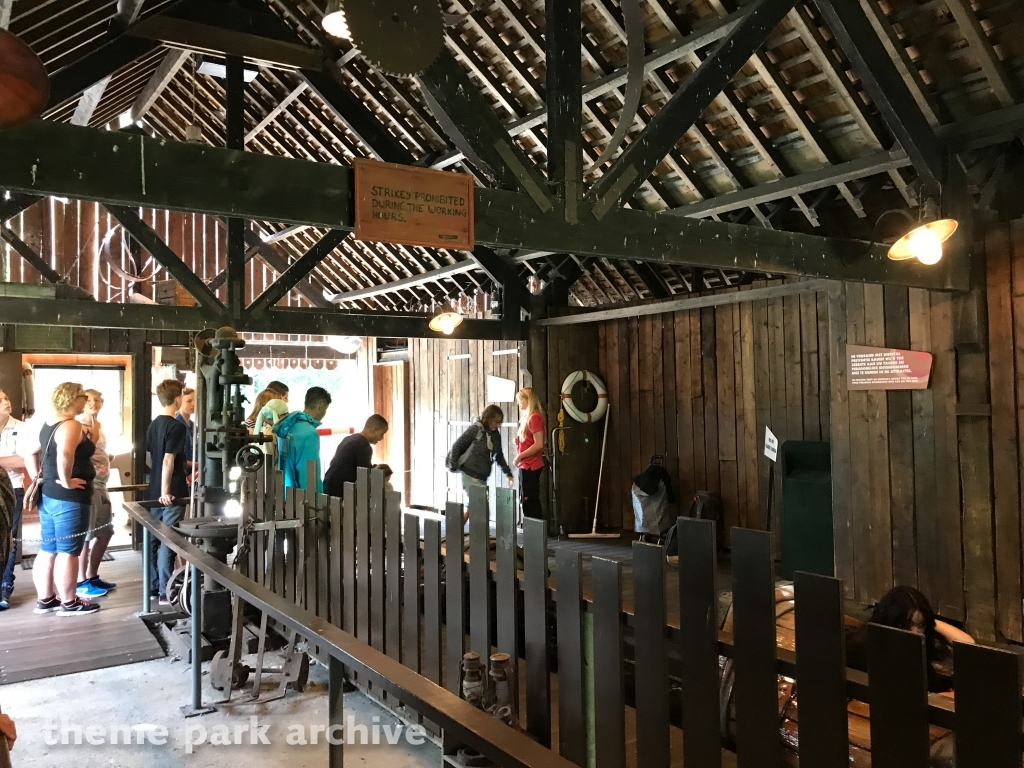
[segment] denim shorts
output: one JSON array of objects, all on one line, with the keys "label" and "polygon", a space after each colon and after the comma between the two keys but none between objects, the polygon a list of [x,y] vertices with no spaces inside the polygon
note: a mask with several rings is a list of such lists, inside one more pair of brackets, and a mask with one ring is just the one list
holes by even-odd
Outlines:
[{"label": "denim shorts", "polygon": [[88,529],[91,512],[90,506],[75,502],[54,499],[42,494],[39,510],[39,516],[41,527],[41,536],[40,551],[50,554],[61,553],[76,556],[80,555],[85,539],[85,533]]}]

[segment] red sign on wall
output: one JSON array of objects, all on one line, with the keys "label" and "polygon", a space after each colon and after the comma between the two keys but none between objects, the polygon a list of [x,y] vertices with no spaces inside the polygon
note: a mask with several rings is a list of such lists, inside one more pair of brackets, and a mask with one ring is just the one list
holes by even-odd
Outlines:
[{"label": "red sign on wall", "polygon": [[894,390],[927,389],[932,365],[932,355],[926,352],[851,345],[847,345],[848,390]]}]

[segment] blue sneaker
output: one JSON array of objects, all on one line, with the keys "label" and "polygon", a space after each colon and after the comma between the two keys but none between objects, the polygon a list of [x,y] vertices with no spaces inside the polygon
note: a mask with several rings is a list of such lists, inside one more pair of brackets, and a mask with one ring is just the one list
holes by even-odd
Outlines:
[{"label": "blue sneaker", "polygon": [[8,610],[9,606],[8,600],[4,597],[0,596],[0,611]]},{"label": "blue sneaker", "polygon": [[109,592],[116,589],[116,583],[108,582],[96,576],[88,581],[94,586]]},{"label": "blue sneaker", "polygon": [[76,595],[80,597],[98,598],[107,594],[107,590],[99,587],[88,581],[84,581],[79,583],[76,589]]}]

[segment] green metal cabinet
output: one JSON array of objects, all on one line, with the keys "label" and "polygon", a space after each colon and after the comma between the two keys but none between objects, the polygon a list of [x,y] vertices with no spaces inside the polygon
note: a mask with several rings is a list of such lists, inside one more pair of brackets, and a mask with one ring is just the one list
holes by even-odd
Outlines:
[{"label": "green metal cabinet", "polygon": [[828,443],[804,441],[787,441],[781,446],[782,498],[781,525],[782,553],[782,578],[791,580],[795,570],[834,576],[834,550],[830,447]]}]

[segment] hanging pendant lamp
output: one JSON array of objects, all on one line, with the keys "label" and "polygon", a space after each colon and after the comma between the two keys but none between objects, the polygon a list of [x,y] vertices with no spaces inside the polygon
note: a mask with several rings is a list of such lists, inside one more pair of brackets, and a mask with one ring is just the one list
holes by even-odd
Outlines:
[{"label": "hanging pendant lamp", "polygon": [[462,323],[463,319],[462,315],[450,305],[441,305],[435,312],[428,325],[432,331],[441,333],[445,335],[451,335],[455,329]]}]

